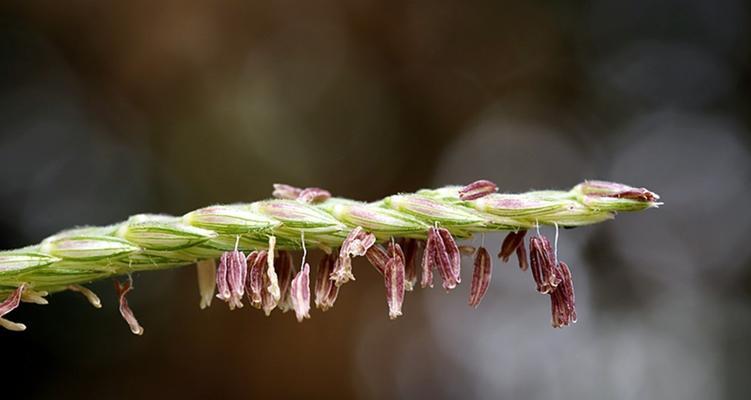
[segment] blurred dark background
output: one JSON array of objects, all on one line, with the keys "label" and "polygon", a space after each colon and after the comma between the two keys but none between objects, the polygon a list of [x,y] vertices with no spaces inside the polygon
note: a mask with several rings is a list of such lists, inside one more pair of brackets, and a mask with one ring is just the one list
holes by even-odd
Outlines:
[{"label": "blurred dark background", "polygon": [[[358,280],[344,287],[335,308],[299,325],[290,314],[267,317],[249,307],[230,313],[222,303],[200,312],[193,268],[136,275],[130,303],[147,333],[135,338],[118,315],[111,281],[91,285],[103,297],[104,309],[95,310],[73,292],[53,295],[48,306],[25,305],[8,316],[29,326],[23,334],[2,331],[2,398],[270,398],[687,399],[746,398],[751,356],[750,232],[751,162],[749,157],[750,5],[742,0],[463,2],[421,1],[131,1],[4,1],[0,7],[0,246],[11,249],[36,242],[61,229],[77,225],[113,223],[138,212],[182,213],[211,203],[259,200],[269,196],[272,182],[324,187],[341,196],[372,200],[396,192],[489,178],[506,191],[569,187],[586,178],[608,179],[649,188],[661,194],[666,206],[599,225],[562,232],[559,253],[573,266],[580,322],[563,330],[551,329],[548,298],[534,294],[529,278],[512,264],[496,264],[493,286],[478,311],[466,307],[467,283],[448,296],[439,289],[408,294],[403,319],[388,321],[382,282],[361,259],[355,265]],[[489,234],[484,240],[494,249],[502,236]]]}]

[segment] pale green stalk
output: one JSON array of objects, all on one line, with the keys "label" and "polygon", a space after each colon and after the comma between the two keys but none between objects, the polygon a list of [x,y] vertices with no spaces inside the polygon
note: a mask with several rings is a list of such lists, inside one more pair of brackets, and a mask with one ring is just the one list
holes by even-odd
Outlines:
[{"label": "pale green stalk", "polygon": [[192,211],[181,217],[161,215],[136,215],[121,223],[103,227],[84,227],[65,231],[45,239],[41,244],[20,249],[0,252],[0,294],[5,294],[25,283],[30,290],[54,292],[67,289],[73,285],[140,271],[167,269],[194,264],[199,261],[218,258],[224,251],[266,249],[272,236],[276,241],[276,249],[301,249],[303,236],[306,247],[327,250],[338,247],[353,228],[360,226],[382,241],[395,237],[426,238],[428,228],[435,225],[448,229],[456,238],[469,238],[473,233],[526,229],[541,225],[571,227],[592,224],[612,219],[617,212],[638,211],[657,206],[656,196],[648,200],[616,197],[595,191],[585,182],[568,191],[540,191],[521,194],[491,194],[476,200],[464,201],[459,198],[459,187],[447,187],[391,196],[373,203],[365,203],[334,197],[315,205],[295,200],[274,199],[245,204],[219,205]]}]

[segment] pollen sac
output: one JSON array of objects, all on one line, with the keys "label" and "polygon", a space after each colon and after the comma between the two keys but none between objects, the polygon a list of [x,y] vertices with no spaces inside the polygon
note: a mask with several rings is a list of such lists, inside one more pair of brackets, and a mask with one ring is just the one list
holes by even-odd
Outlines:
[{"label": "pollen sac", "polygon": [[288,185],[284,184],[273,184],[273,189],[272,196],[275,198],[282,199],[295,200],[300,196],[303,191],[303,189]]},{"label": "pollen sac", "polygon": [[310,318],[310,282],[309,278],[310,272],[310,267],[308,263],[305,263],[304,267],[297,274],[292,281],[290,290],[291,300],[298,322],[302,322],[306,318]]},{"label": "pollen sac", "polygon": [[269,236],[269,243],[267,259],[267,265],[266,276],[264,279],[264,286],[276,305],[280,299],[281,296],[278,284],[278,276],[275,267],[275,258],[276,236]]},{"label": "pollen sac", "polygon": [[319,263],[315,283],[315,306],[323,311],[326,311],[331,308],[334,304],[338,295],[339,289],[330,278],[330,276],[338,259],[336,255],[332,253],[324,256]]},{"label": "pollen sac", "polygon": [[552,290],[558,286],[561,282],[561,275],[556,272],[558,262],[557,257],[552,248],[549,240],[545,236],[540,236],[547,259],[546,262],[551,267],[543,269],[543,277],[546,281]]},{"label": "pollen sac", "polygon": [[12,311],[18,307],[21,301],[21,298],[26,288],[26,284],[22,284],[14,290],[0,305],[0,327],[13,331],[22,331],[26,329],[25,325],[20,323],[16,323],[3,318],[8,313]]},{"label": "pollen sac", "polygon": [[31,303],[39,305],[47,305],[48,301],[44,298],[49,294],[47,291],[37,291],[27,288],[23,293],[22,298],[21,296],[21,301],[27,303]]},{"label": "pollen sac", "polygon": [[248,292],[248,295],[251,305],[256,308],[262,308],[262,299],[264,287],[264,277],[267,266],[267,262],[268,252],[261,250],[263,251],[253,251],[247,258],[247,263],[248,275],[245,284],[245,288]]},{"label": "pollen sac", "polygon": [[526,230],[522,230],[514,232],[509,232],[505,238],[501,246],[498,256],[503,262],[507,262],[510,256],[517,250],[519,246],[524,246],[524,239],[527,232]]},{"label": "pollen sac", "polygon": [[366,232],[359,226],[352,230],[344,241],[340,250],[339,259],[331,276],[337,286],[340,286],[350,280],[355,280],[353,273],[352,274],[351,258],[357,256],[365,256],[368,249],[374,245],[376,239],[374,235]]},{"label": "pollen sac", "polygon": [[274,287],[278,288],[277,275],[271,267],[267,267],[267,273],[263,275],[263,288],[261,296],[261,307],[266,316],[270,316],[271,312],[277,307],[280,297],[275,295],[272,289]]},{"label": "pollen sac", "polygon": [[417,261],[421,242],[415,239],[405,238],[402,239],[400,244],[404,254],[405,275],[404,284],[406,291],[412,291],[417,283],[417,276],[418,270]]},{"label": "pollen sac", "polygon": [[[67,289],[76,292],[81,293],[93,307],[98,308],[102,307],[101,301],[95,293],[89,289],[81,285],[76,284],[72,284],[67,287]],[[213,290],[212,292],[212,298],[213,296]],[[213,286],[213,280],[212,283]]]},{"label": "pollen sac", "polygon": [[271,252],[263,250],[259,251],[253,251],[247,258],[247,266],[248,274],[245,283],[245,290],[252,306],[263,310],[268,317],[273,309],[277,307],[281,297],[276,269],[272,263],[274,261],[271,256]]},{"label": "pollen sac", "polygon": [[297,200],[307,203],[311,204],[315,204],[323,202],[331,198],[331,193],[323,189],[314,187],[312,188],[307,188],[301,191],[298,196]]},{"label": "pollen sac", "polygon": [[385,248],[379,244],[375,244],[369,248],[366,253],[366,257],[372,266],[382,275],[384,275],[385,271],[386,264],[389,258]]},{"label": "pollen sac", "polygon": [[200,299],[199,305],[202,310],[210,306],[215,293],[217,270],[215,259],[205,259],[197,262],[196,268]]},{"label": "pollen sac", "polygon": [[461,266],[461,254],[457,244],[450,232],[446,229],[442,228],[438,230],[449,258],[450,262],[450,270],[453,281],[457,284],[461,282],[460,270]]},{"label": "pollen sac", "polygon": [[401,263],[405,265],[406,259],[405,254],[402,249],[401,245],[397,243],[391,242],[390,244],[389,242],[387,253],[389,260],[395,257],[399,258]]},{"label": "pollen sac", "polygon": [[554,259],[555,257],[551,248],[548,239],[541,235],[530,238],[530,261],[533,277],[537,286],[537,291],[544,294],[550,293],[556,288],[560,281],[560,279],[555,272],[556,266]]},{"label": "pollen sac", "polygon": [[217,293],[216,297],[221,300],[226,301],[230,298],[231,294],[227,279],[228,269],[228,259],[229,255],[225,252],[221,257],[220,262],[215,275],[216,277],[216,287]]},{"label": "pollen sac", "polygon": [[404,298],[405,288],[405,262],[403,252],[398,244],[391,243],[388,250],[389,258],[385,268],[384,280],[386,291],[386,297],[389,310],[389,318],[394,319],[402,315],[402,306]]},{"label": "pollen sac", "polygon": [[526,271],[529,267],[526,247],[523,241],[516,249],[516,253],[519,265],[519,267],[522,271]]},{"label": "pollen sac", "polygon": [[[443,288],[446,290],[454,289],[460,281],[460,268],[461,256],[457,245],[449,231],[444,228],[430,228],[428,235],[428,242],[430,243],[432,238],[432,245],[429,246],[431,254],[427,261],[433,263],[438,270],[443,281]],[[422,272],[425,274],[425,265]],[[432,266],[427,269],[432,271]],[[426,252],[428,251],[426,246]]]},{"label": "pollen sac", "polygon": [[124,320],[126,321],[129,326],[132,333],[136,335],[142,335],[144,331],[130,308],[126,296],[133,288],[132,281],[130,278],[123,284],[115,280],[115,286],[119,299],[119,311]]},{"label": "pollen sac", "polygon": [[242,298],[245,292],[245,283],[247,275],[247,271],[246,256],[241,252],[236,250],[234,251],[226,252],[222,254],[216,276],[216,285],[218,292],[216,297],[228,303],[231,310],[243,307]]},{"label": "pollen sac", "polygon": [[474,262],[474,269],[469,300],[469,305],[473,307],[477,307],[487,291],[490,283],[492,272],[492,262],[489,252],[483,247],[479,247]]},{"label": "pollen sac", "polygon": [[434,228],[429,228],[428,236],[422,261],[422,275],[421,286],[424,288],[429,286],[432,287],[433,275],[433,269],[437,268],[443,281],[443,288],[446,290],[452,290],[460,281],[460,270],[461,254],[455,241],[449,231],[443,228]]},{"label": "pollen sac", "polygon": [[461,200],[473,200],[478,199],[493,193],[497,191],[498,189],[496,184],[490,181],[486,180],[479,180],[463,187],[459,191],[459,196]]},{"label": "pollen sac", "polygon": [[280,251],[274,262],[276,272],[278,276],[278,283],[280,291],[280,298],[278,304],[279,309],[285,313],[293,308],[290,288],[293,278],[294,272],[291,254],[286,251]]},{"label": "pollen sac", "polygon": [[516,253],[520,269],[525,272],[528,267],[527,252],[524,241],[527,231],[525,230],[521,230],[516,232],[511,232],[507,235],[502,244],[498,256],[502,261],[507,262],[512,253]]},{"label": "pollen sac", "polygon": [[556,267],[556,274],[560,279],[561,283],[555,290],[550,293],[552,318],[551,323],[554,328],[560,328],[575,323],[577,319],[575,307],[575,299],[573,283],[569,267],[563,262],[559,262]]},{"label": "pollen sac", "polygon": [[436,264],[435,255],[436,240],[435,235],[431,235],[429,231],[421,263],[421,269],[422,273],[421,280],[421,287],[424,288],[428,287],[433,288],[433,270]]}]

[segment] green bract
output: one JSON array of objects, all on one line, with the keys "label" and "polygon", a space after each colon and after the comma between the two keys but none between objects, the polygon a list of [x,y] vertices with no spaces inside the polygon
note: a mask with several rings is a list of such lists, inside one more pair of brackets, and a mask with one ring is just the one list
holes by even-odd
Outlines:
[{"label": "green bract", "polygon": [[16,274],[20,271],[29,271],[47,266],[61,260],[61,259],[50,255],[38,252],[18,250],[20,251],[8,251],[0,252],[0,276]]},{"label": "green bract", "polygon": [[388,235],[399,236],[404,236],[412,234],[423,234],[431,226],[423,222],[413,216],[376,205],[372,205],[359,203],[354,204],[348,204],[336,205],[331,211],[332,214],[346,224],[352,227],[360,226],[367,231],[375,233],[378,236]]},{"label": "green bract", "polygon": [[132,217],[118,229],[118,236],[146,249],[157,250],[176,250],[197,245],[218,236],[217,232],[184,224],[177,218],[167,216],[142,214]]},{"label": "green bract", "polygon": [[388,197],[383,201],[384,206],[388,207],[430,222],[431,224],[438,223],[445,225],[458,226],[481,225],[484,220],[470,209],[462,206],[416,194],[411,195],[397,195]]},{"label": "green bract", "polygon": [[67,261],[88,261],[113,260],[142,250],[137,245],[126,240],[111,236],[83,235],[64,235],[62,236],[54,236],[43,241],[40,248],[41,251]]},{"label": "green bract", "polygon": [[252,211],[249,205],[239,204],[235,205],[219,205],[203,208],[189,213],[183,216],[183,221],[187,224],[197,227],[212,230],[218,233],[233,234],[243,234],[256,232],[262,230],[267,230],[279,225],[281,223]]}]

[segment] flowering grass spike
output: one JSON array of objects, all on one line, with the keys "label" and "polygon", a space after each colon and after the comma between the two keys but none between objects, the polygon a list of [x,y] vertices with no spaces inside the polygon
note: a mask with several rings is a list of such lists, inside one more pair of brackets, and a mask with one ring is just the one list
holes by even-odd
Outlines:
[{"label": "flowering grass spike", "polygon": [[[522,271],[529,269],[538,292],[550,296],[553,327],[564,327],[576,322],[575,297],[571,270],[540,230],[540,226],[575,227],[602,222],[613,218],[617,212],[639,211],[659,206],[659,196],[647,189],[600,181],[586,181],[567,191],[534,191],[520,194],[498,193],[498,185],[484,179],[462,186],[453,186],[394,195],[379,201],[367,203],[334,197],[325,189],[274,185],[273,198],[256,202],[208,206],[180,216],[141,214],[110,226],[77,228],[57,233],[34,246],[0,252],[0,326],[10,330],[23,331],[27,326],[4,318],[22,303],[47,304],[47,294],[68,290],[79,292],[95,307],[102,307],[98,297],[82,284],[127,275],[125,283],[115,280],[120,312],[134,334],[144,333],[125,297],[133,288],[133,273],[196,265],[201,308],[208,308],[214,298],[225,301],[230,309],[241,309],[245,301],[269,315],[277,308],[282,312],[293,310],[298,322],[310,317],[311,293],[315,296],[315,306],[324,311],[332,308],[344,284],[356,280],[351,259],[364,256],[384,280],[389,318],[401,317],[405,293],[415,289],[419,278],[421,288],[433,287],[433,273],[437,270],[446,291],[455,290],[461,283],[461,255],[474,256],[469,305],[476,308],[489,289],[492,273],[492,259],[487,249],[456,243],[485,232],[508,231],[497,256],[505,263],[515,253]],[[309,266],[304,258],[312,247],[325,253],[317,269],[312,293]],[[296,269],[292,252],[303,249],[303,258]],[[538,232],[525,244],[528,229],[534,228]]]}]

